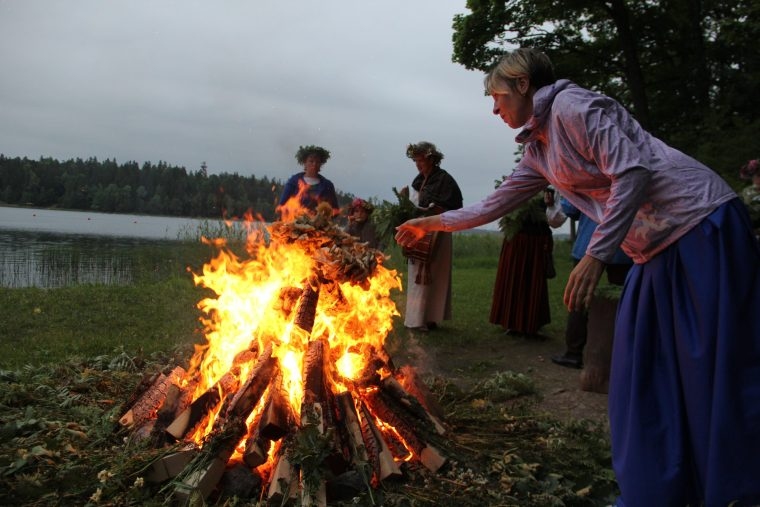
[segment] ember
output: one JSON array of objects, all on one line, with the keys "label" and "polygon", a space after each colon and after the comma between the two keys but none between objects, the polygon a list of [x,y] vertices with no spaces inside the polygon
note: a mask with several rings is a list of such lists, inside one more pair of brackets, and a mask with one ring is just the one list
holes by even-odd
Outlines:
[{"label": "ember", "polygon": [[223,483],[223,475],[234,470],[235,482],[246,469],[263,497],[275,503],[298,498],[302,505],[326,505],[331,498],[351,497],[401,473],[400,465],[407,461],[420,463],[435,473],[447,460],[432,443],[445,431],[436,406],[411,368],[396,370],[383,345],[397,311],[389,296],[392,289],[402,289],[398,273],[383,266],[384,255],[347,235],[331,221],[329,207],[312,216],[292,212],[293,220],[273,223],[266,236],[257,231],[248,236],[246,260],[231,253],[222,240],[213,240],[220,253],[193,276],[196,284],[211,289],[217,296],[200,301],[206,342],[196,350],[187,372],[178,366],[170,374],[157,376],[122,416],[120,424],[133,428],[134,435],[149,436],[155,445],[177,444],[177,451],[155,463],[150,478],[156,482],[175,478],[175,496],[182,501],[194,496],[206,497]]}]

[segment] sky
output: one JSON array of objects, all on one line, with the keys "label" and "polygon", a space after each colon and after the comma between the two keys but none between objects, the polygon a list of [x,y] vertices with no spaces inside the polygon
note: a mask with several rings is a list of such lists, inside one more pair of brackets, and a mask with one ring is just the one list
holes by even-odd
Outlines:
[{"label": "sky", "polygon": [[493,190],[495,181],[513,170],[516,132],[491,113],[492,99],[483,94],[483,74],[452,62],[453,15],[468,13],[465,0],[74,0],[0,0],[0,153],[12,157],[69,159],[96,157],[100,160],[166,162],[194,172],[205,162],[210,173],[234,173],[285,180],[300,169],[294,157],[299,145],[320,144],[332,153],[322,172],[339,190],[359,197],[395,201],[392,190],[409,184],[418,171],[404,152],[409,142],[430,141],[445,155],[441,166],[453,175],[462,190],[465,204],[476,202]]}]

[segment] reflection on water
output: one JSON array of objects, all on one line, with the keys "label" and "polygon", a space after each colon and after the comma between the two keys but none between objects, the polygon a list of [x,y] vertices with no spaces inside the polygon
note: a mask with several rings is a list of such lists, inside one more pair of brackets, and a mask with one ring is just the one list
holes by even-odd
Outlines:
[{"label": "reflection on water", "polygon": [[157,252],[147,262],[149,271],[164,272],[185,268],[173,265],[180,260],[173,256],[181,242],[199,244],[201,236],[211,238],[244,239],[251,228],[264,231],[264,224],[257,223],[213,221],[184,218],[142,216],[25,208],[0,207],[0,287],[36,287],[51,288],[82,284],[129,284],[134,282],[138,268],[144,272],[146,268],[145,250]]},{"label": "reflection on water", "polygon": [[0,286],[13,288],[22,287],[40,287],[51,288],[82,284],[128,284],[133,282],[134,247],[146,241],[138,239],[101,237],[84,235],[64,235],[42,232],[0,230]]}]

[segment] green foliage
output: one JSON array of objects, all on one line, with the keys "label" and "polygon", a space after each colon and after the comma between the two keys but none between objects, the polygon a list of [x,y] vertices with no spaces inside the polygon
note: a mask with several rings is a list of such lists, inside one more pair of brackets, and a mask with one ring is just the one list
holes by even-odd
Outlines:
[{"label": "green foliage", "polygon": [[408,220],[422,215],[421,210],[409,199],[408,195],[401,194],[394,186],[392,190],[397,199],[398,203],[393,203],[385,200],[376,206],[371,218],[381,243],[389,245],[394,243],[395,229],[397,226]]},{"label": "green foliage", "polygon": [[704,162],[735,184],[734,175],[743,162],[757,156],[756,140],[760,135],[760,101],[755,91],[760,80],[760,54],[756,49],[760,25],[754,21],[760,14],[760,5],[754,0],[725,0],[697,3],[690,0],[603,3],[574,0],[559,2],[548,0],[521,2],[501,0],[468,0],[469,13],[454,17],[453,60],[470,69],[487,70],[496,62],[504,50],[522,46],[532,46],[545,50],[554,63],[558,77],[570,79],[585,87],[600,91],[619,100],[630,109],[646,128],[669,143]]},{"label": "green foliage", "polygon": [[310,155],[315,155],[320,158],[323,165],[330,157],[330,152],[324,148],[319,146],[313,145],[308,145],[306,146],[300,146],[295,156],[297,162],[301,165],[305,164],[306,158]]},{"label": "green foliage", "polygon": [[503,232],[506,239],[510,240],[528,224],[537,224],[546,223],[546,209],[543,199],[543,193],[532,198],[513,211],[503,216],[499,221],[499,229]]}]

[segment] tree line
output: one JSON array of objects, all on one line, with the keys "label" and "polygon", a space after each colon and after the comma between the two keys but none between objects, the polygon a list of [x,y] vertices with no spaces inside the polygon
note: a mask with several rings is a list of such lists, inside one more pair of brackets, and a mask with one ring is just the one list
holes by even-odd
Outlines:
[{"label": "tree line", "polygon": [[[157,163],[145,162],[140,166],[135,160],[119,164],[111,159],[100,161],[93,157],[84,160],[79,158],[62,161],[46,157],[35,160],[24,157],[10,158],[0,153],[0,202],[11,205],[107,212],[206,218],[223,218],[242,217],[249,211],[267,221],[278,219],[275,209],[284,184],[280,180],[253,176],[242,176],[236,173],[208,174],[204,166],[196,172],[161,161]],[[353,195],[338,192],[339,203],[343,206],[351,201]]]}]

